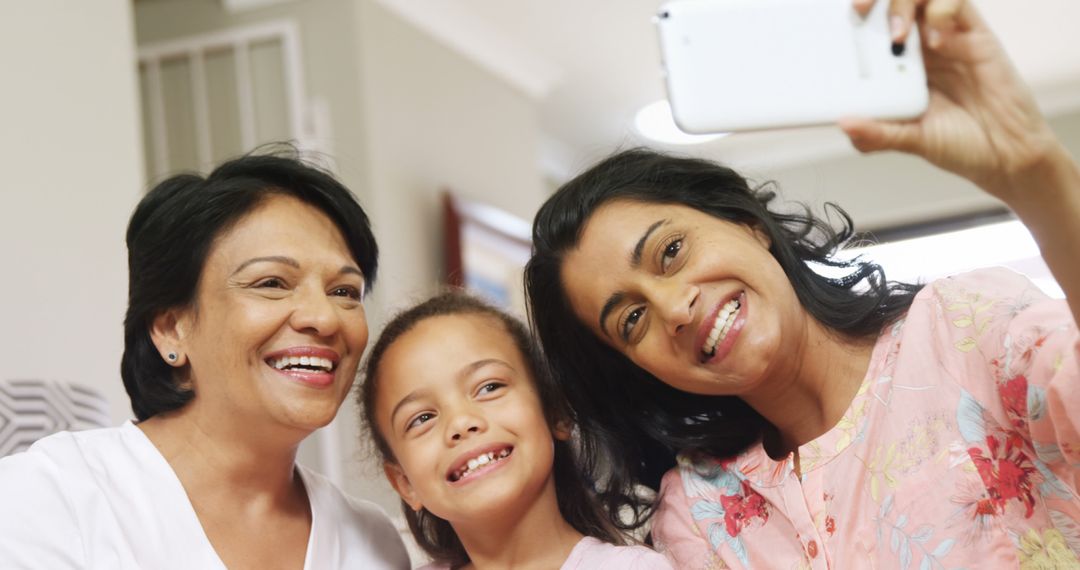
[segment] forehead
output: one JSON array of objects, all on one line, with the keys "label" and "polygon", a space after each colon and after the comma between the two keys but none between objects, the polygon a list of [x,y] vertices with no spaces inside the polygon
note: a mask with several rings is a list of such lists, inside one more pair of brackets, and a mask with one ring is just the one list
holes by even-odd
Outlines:
[{"label": "forehead", "polygon": [[418,388],[443,385],[456,380],[461,370],[472,363],[486,359],[499,359],[508,363],[520,372],[526,372],[524,359],[512,337],[501,322],[492,316],[477,314],[458,314],[432,317],[422,320],[394,341],[386,350],[379,365],[379,402],[394,402]]},{"label": "forehead", "polygon": [[338,255],[343,255],[351,260],[351,255],[344,237],[334,222],[321,210],[293,196],[275,194],[269,196],[215,239],[209,257],[246,258],[254,255],[290,253],[294,250],[302,250],[308,253],[315,251],[325,252],[329,250]]}]

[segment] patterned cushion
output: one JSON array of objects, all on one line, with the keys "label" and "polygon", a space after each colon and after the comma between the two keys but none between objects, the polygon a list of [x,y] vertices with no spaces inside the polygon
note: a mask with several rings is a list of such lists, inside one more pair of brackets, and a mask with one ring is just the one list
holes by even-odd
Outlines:
[{"label": "patterned cushion", "polygon": [[25,450],[38,439],[60,431],[110,426],[109,406],[105,397],[96,390],[76,384],[29,379],[25,380],[0,380],[0,457]]}]

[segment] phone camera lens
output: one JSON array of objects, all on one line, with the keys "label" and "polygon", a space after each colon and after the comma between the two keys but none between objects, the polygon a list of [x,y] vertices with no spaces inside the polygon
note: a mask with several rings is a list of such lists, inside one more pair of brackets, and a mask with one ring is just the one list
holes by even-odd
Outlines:
[{"label": "phone camera lens", "polygon": [[665,19],[669,18],[669,12],[665,10],[659,13],[659,17],[662,19]]}]

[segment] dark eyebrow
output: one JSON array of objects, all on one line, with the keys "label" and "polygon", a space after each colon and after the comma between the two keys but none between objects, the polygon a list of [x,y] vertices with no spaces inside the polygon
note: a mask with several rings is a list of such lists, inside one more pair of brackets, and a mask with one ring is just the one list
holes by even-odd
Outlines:
[{"label": "dark eyebrow", "polygon": [[[632,251],[630,258],[630,266],[635,269],[640,267],[645,244],[652,233],[661,226],[667,223],[668,219],[661,219],[650,225],[636,243]],[[609,297],[601,309],[599,316],[599,328],[606,336],[611,337],[605,326],[607,318],[617,305],[625,298],[625,294],[621,292],[616,292]]]},{"label": "dark eyebrow", "polygon": [[[264,262],[281,263],[299,269],[301,264],[296,260],[290,257],[284,256],[264,256],[249,259],[240,264],[232,274],[234,275],[251,265],[257,263]],[[354,266],[348,265],[344,265],[339,269],[339,274],[354,274],[364,279],[364,275],[360,269]]]},{"label": "dark eyebrow", "polygon": [[630,260],[631,267],[636,269],[640,266],[644,247],[649,237],[655,230],[668,221],[669,220],[663,219],[651,224],[635,245]]},{"label": "dark eyebrow", "polygon": [[354,266],[349,265],[345,265],[339,270],[339,274],[354,274],[360,277],[366,281],[366,279],[360,269]]}]

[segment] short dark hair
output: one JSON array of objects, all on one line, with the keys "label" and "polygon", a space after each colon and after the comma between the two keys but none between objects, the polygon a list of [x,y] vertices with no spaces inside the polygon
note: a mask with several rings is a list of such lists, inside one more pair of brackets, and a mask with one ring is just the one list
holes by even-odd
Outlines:
[{"label": "short dark hair", "polygon": [[[433,317],[456,315],[476,315],[489,318],[501,324],[513,340],[533,379],[548,425],[570,421],[569,408],[550,376],[540,348],[521,321],[473,296],[454,290],[437,295],[397,314],[383,330],[367,358],[358,397],[363,423],[382,462],[396,462],[394,456],[375,419],[375,404],[380,384],[379,367],[386,351],[392,344],[422,321]],[[575,529],[587,536],[593,536],[610,543],[623,544],[622,537],[610,523],[584,482],[574,451],[568,442],[556,440],[553,470],[558,503],[561,514]],[[435,561],[455,568],[467,564],[470,559],[450,523],[423,509],[416,513],[402,500],[402,510],[416,541]]]},{"label": "short dark hair", "polygon": [[[599,495],[611,513],[624,504],[647,517],[651,509],[632,493],[632,484],[640,482],[656,488],[661,473],[673,465],[676,451],[724,458],[737,454],[759,440],[770,424],[739,397],[694,395],[669,386],[602,342],[575,316],[560,276],[565,254],[577,247],[589,217],[602,205],[618,199],[687,206],[718,218],[757,228],[770,238],[770,252],[780,264],[805,310],[830,330],[848,338],[869,338],[906,311],[920,286],[886,281],[882,267],[865,260],[835,260],[834,253],[854,235],[850,217],[834,203],[825,205],[839,220],[839,230],[804,207],[801,213],[781,213],[768,208],[776,196],[769,183],[755,188],[734,170],[706,160],[672,156],[644,149],[631,149],[611,155],[564,185],[542,205],[533,224],[533,254],[524,273],[531,320],[545,350],[554,375],[574,409],[585,449],[609,457],[609,476]],[[831,279],[812,270],[810,262],[831,267],[845,276]]]},{"label": "short dark hair", "polygon": [[366,214],[350,191],[329,174],[301,160],[295,149],[274,149],[273,154],[251,154],[225,162],[204,178],[195,174],[181,174],[166,179],[147,193],[134,210],[127,229],[129,283],[128,306],[124,322],[124,351],[121,364],[121,375],[137,419],[141,421],[161,413],[181,408],[194,397],[193,391],[180,385],[174,376],[174,368],[165,363],[150,337],[150,328],[154,319],[165,310],[194,304],[201,275],[213,242],[269,197],[275,195],[292,196],[320,210],[330,218],[342,234],[350,252],[364,274],[365,290],[370,290],[376,275],[378,254],[377,245]]}]

